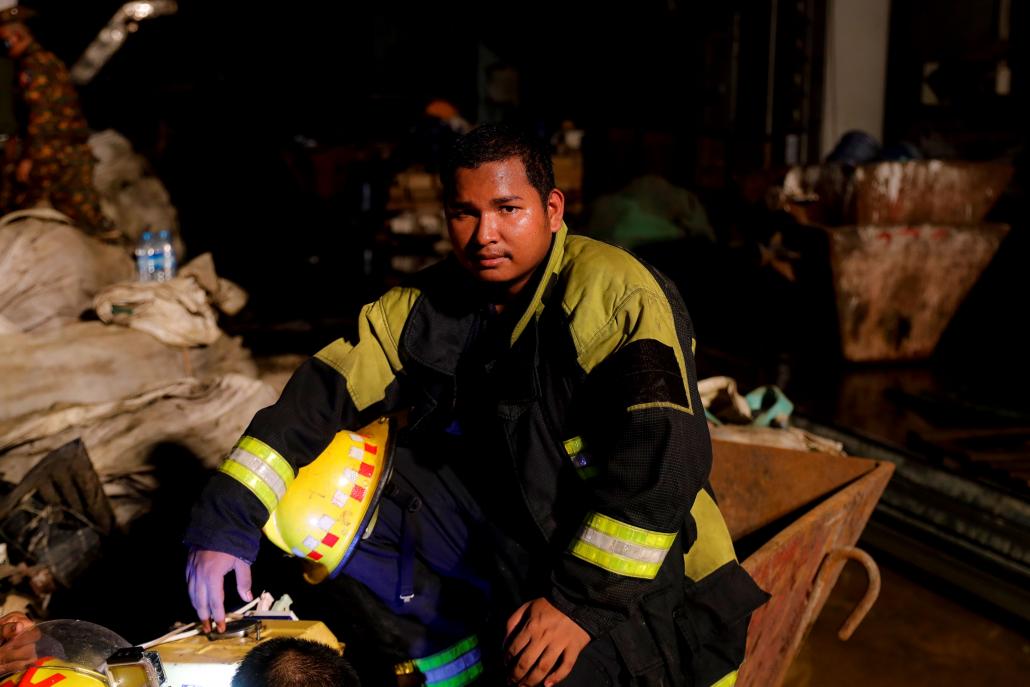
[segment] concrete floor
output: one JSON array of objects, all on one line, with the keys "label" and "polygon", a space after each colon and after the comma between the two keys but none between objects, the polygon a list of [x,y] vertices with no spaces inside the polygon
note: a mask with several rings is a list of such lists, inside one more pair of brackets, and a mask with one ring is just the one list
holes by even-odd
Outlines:
[{"label": "concrete floor", "polygon": [[848,565],[793,665],[785,683],[785,687],[934,687],[1000,685],[1030,685],[1030,638],[931,589],[887,566],[881,560],[882,588],[879,600],[849,642],[841,642],[835,634],[865,589],[865,575],[855,564]]}]

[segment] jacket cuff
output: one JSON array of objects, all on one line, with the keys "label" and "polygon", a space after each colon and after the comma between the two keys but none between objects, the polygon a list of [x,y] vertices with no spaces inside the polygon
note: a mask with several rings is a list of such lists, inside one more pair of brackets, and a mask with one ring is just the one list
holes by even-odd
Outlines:
[{"label": "jacket cuff", "polygon": [[585,604],[573,602],[557,588],[552,588],[547,598],[556,608],[575,622],[594,639],[607,633],[616,625],[625,619],[624,615],[611,610]]},{"label": "jacket cuff", "polygon": [[184,542],[189,548],[217,551],[233,555],[251,564],[256,560],[260,546],[263,524],[267,521],[268,513],[261,501],[245,487],[227,475],[216,473],[209,481],[192,510],[190,523],[185,533]]}]

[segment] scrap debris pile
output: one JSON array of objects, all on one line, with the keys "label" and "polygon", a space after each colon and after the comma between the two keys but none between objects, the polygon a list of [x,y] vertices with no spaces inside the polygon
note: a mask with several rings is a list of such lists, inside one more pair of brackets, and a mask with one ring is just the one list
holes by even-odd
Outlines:
[{"label": "scrap debris pile", "polygon": [[[216,467],[257,410],[275,401],[275,390],[261,380],[250,353],[218,327],[217,310],[231,315],[243,308],[247,295],[234,284],[218,277],[210,255],[202,255],[184,266],[171,281],[138,283],[130,249],[103,243],[72,226],[70,219],[47,207],[13,212],[0,220],[0,428],[0,601],[4,613],[31,605],[41,616],[56,585],[68,585],[95,558],[103,537],[130,524],[149,509],[157,483],[151,458],[157,449],[170,444],[189,452],[204,466]],[[163,186],[133,161],[135,156],[116,134],[107,131],[100,140],[106,147],[96,174],[105,209],[129,239],[148,225],[167,226],[175,217]]]},{"label": "scrap debris pile", "polygon": [[846,455],[842,444],[799,428],[790,426],[790,417],[795,407],[777,386],[764,386],[754,389],[746,395],[739,393],[736,380],[722,375],[699,380],[698,389],[708,419],[712,438],[717,440],[823,453],[833,455]]}]

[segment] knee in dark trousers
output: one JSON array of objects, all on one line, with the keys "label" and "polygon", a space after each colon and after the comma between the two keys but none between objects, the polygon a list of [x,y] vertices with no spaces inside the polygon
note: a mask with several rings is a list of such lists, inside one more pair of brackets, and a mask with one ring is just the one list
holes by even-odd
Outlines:
[{"label": "knee in dark trousers", "polygon": [[617,685],[631,684],[628,675],[624,670],[618,656],[617,651],[610,635],[605,635],[591,641],[581,653],[570,675],[560,683],[563,687],[613,687]]}]

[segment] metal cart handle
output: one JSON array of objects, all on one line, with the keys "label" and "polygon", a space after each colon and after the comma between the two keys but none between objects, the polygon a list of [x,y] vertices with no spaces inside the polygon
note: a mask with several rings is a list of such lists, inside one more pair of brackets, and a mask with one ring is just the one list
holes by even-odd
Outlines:
[{"label": "metal cart handle", "polygon": [[[824,593],[828,594],[830,590],[824,588],[829,584],[835,584],[840,570],[849,559],[856,561],[862,565],[866,572],[868,584],[865,594],[838,631],[838,637],[843,641],[847,641],[854,633],[878,598],[881,586],[881,578],[878,566],[870,555],[857,547],[848,546],[837,548],[826,554],[814,584],[810,598],[820,598]],[[806,618],[803,627],[808,627],[815,618]],[[809,610],[815,606],[809,605]]]}]

